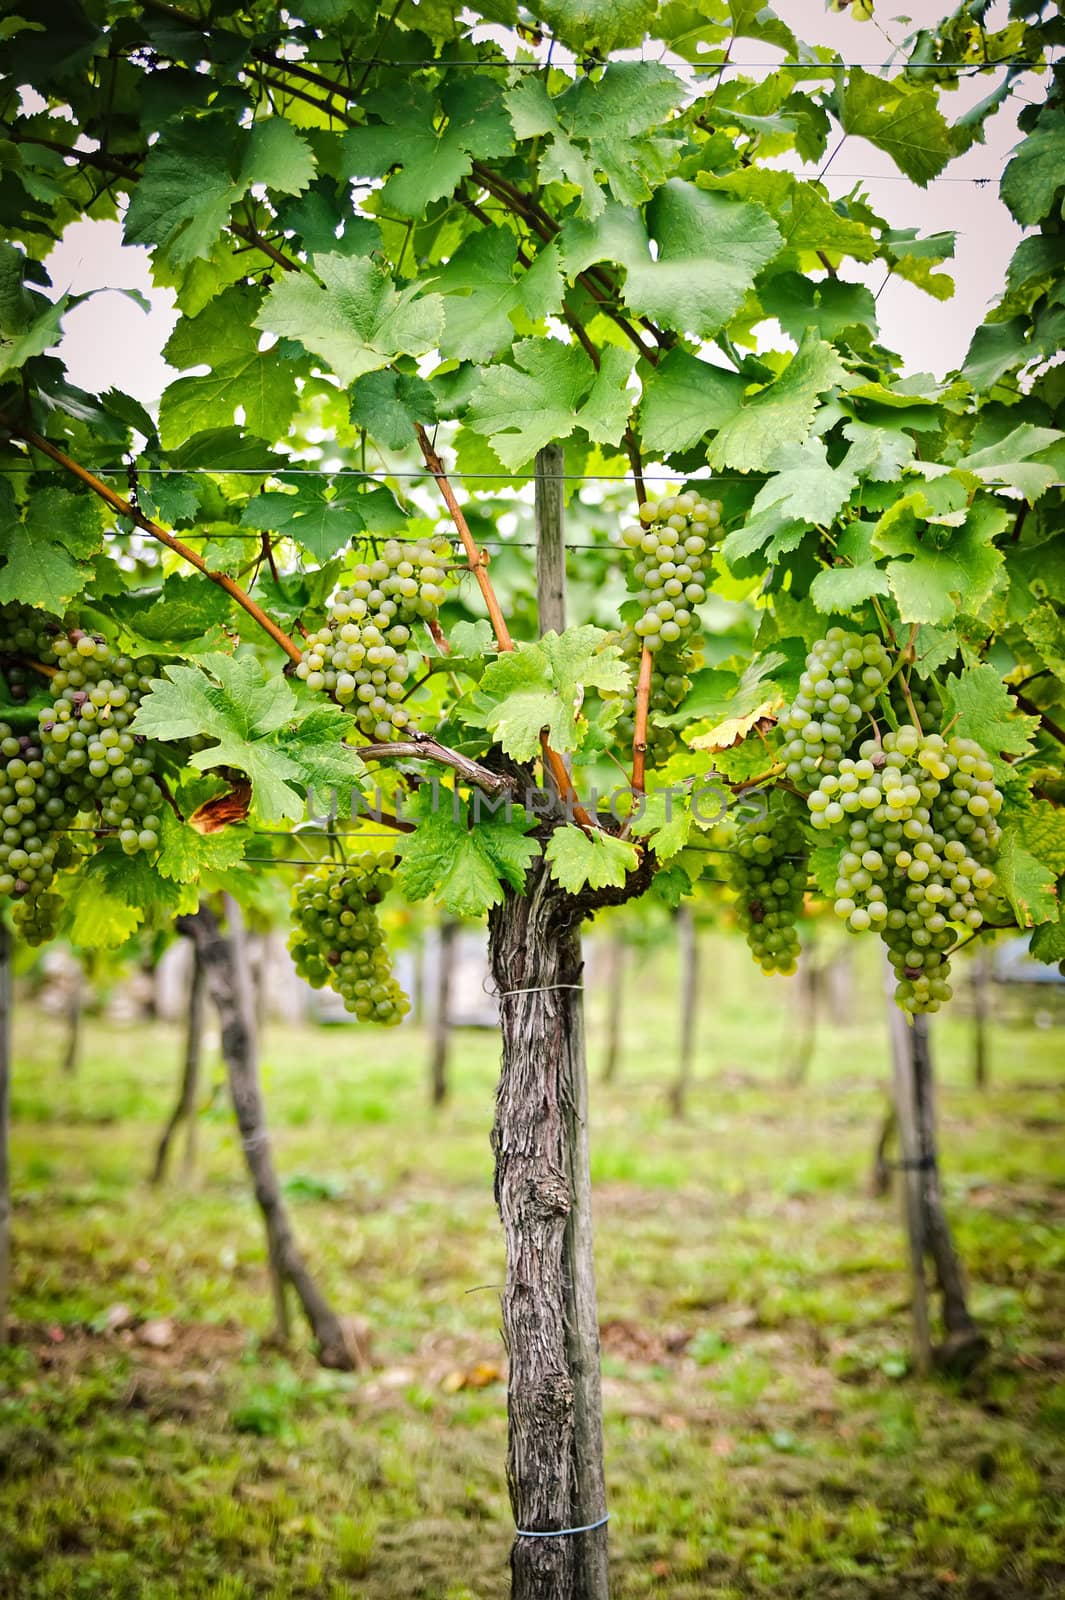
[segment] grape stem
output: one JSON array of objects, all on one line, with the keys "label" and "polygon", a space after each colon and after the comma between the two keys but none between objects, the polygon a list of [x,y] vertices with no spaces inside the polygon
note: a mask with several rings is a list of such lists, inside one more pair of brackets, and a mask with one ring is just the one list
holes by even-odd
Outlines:
[{"label": "grape stem", "polygon": [[49,457],[92,491],[115,511],[131,520],[141,529],[178,555],[231,596],[295,663],[301,660],[301,652],[298,646],[251,598],[228,574],[212,571],[198,553],[151,520],[80,464],[31,428],[11,420],[0,412],[0,424],[12,435]]}]

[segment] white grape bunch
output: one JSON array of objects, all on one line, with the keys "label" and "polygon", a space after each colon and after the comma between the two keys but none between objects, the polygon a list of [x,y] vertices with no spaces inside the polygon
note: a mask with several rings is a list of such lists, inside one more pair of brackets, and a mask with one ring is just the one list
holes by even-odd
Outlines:
[{"label": "white grape bunch", "polygon": [[293,895],[293,930],[288,944],[298,971],[314,988],[330,987],[342,996],[345,1008],[361,1020],[390,1025],[398,1024],[410,1009],[409,1001],[392,974],[391,963],[376,910],[393,881],[386,860],[373,852],[363,852],[344,866],[326,865],[305,876]]},{"label": "white grape bunch", "polygon": [[61,777],[61,794],[72,816],[86,816],[100,832],[116,835],[125,854],[157,851],[164,795],[156,779],[157,752],[144,738],[129,731],[131,722],[158,669],[153,658],[136,659],[117,653],[103,638],[75,629],[57,634],[52,644],[58,666],[50,681],[52,704],[39,712],[39,730],[45,765]]},{"label": "white grape bunch", "polygon": [[787,779],[801,791],[815,787],[820,775],[837,772],[840,762],[871,714],[879,695],[891,675],[892,663],[880,638],[874,634],[859,635],[835,626],[815,645],[808,656],[795,699],[781,717],[779,725],[785,737],[782,753]]},{"label": "white grape bunch", "polygon": [[690,689],[689,673],[699,641],[697,607],[706,599],[709,570],[714,556],[713,541],[721,522],[722,506],[688,492],[640,505],[639,522],[622,529],[622,541],[635,557],[630,576],[643,612],[633,625],[626,625],[617,636],[623,658],[632,668],[632,686],[617,725],[619,739],[630,745],[634,736],[635,693],[640,657],[646,647],[654,658],[647,739],[653,759],[664,759],[677,741],[672,730],[655,726],[653,714],[673,711]]},{"label": "white grape bunch", "polygon": [[898,730],[861,743],[857,760],[843,757],[835,773],[826,773],[807,798],[811,824],[817,831],[842,836],[834,910],[853,932],[879,931],[885,943],[898,980],[896,998],[905,1011],[934,1011],[951,996],[948,954],[958,940],[957,928],[980,929],[996,888],[994,864],[1000,836],[997,818],[1003,803],[987,753],[973,740],[925,732],[905,723]]},{"label": "white grape bunch", "polygon": [[311,689],[324,690],[342,705],[351,707],[361,732],[381,743],[406,729],[411,719],[404,700],[411,667],[409,648],[416,623],[434,621],[445,596],[451,550],[445,538],[413,542],[386,541],[373,561],[356,565],[347,584],[334,595],[325,624],[309,637],[295,672]]},{"label": "white grape bunch", "polygon": [[778,791],[769,798],[766,815],[738,822],[730,858],[730,882],[736,894],[737,916],[753,955],[765,973],[794,973],[800,948],[796,923],[802,911],[807,879],[808,848],[801,822],[801,804],[787,793]]}]

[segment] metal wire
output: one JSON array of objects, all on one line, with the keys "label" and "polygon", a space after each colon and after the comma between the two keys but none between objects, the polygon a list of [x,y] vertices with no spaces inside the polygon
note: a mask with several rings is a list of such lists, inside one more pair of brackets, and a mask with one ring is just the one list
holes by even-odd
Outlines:
[{"label": "metal wire", "polygon": [[[916,64],[895,60],[884,62],[831,60],[827,62],[786,60],[778,61],[744,61],[728,58],[721,61],[669,62],[640,60],[621,64],[644,65],[665,65],[678,72],[685,69],[718,73],[726,69],[763,69],[767,70],[798,69],[821,73],[841,68],[886,71],[895,68],[902,72],[925,72],[943,69],[950,70],[992,71],[1009,67],[1026,67],[1032,70],[1055,64],[1016,57],[983,62],[942,60]],[[497,60],[476,58],[391,60],[368,58],[347,58],[347,65],[402,71],[434,67],[450,70],[454,67],[536,71],[578,69],[582,63],[572,62]],[[313,59],[309,58],[291,61],[282,59],[255,64],[267,66],[271,70],[291,70],[313,65]],[[327,90],[321,84],[324,93],[348,97],[349,92],[341,86]],[[596,67],[610,64],[594,61]]]}]

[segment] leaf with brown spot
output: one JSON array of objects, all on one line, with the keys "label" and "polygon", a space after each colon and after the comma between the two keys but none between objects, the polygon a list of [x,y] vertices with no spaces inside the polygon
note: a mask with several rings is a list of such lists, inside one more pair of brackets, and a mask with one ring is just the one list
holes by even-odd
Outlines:
[{"label": "leaf with brown spot", "polygon": [[188,819],[188,824],[202,835],[214,834],[235,823],[243,823],[249,815],[252,787],[246,779],[240,779],[224,794],[208,801],[197,808]]}]

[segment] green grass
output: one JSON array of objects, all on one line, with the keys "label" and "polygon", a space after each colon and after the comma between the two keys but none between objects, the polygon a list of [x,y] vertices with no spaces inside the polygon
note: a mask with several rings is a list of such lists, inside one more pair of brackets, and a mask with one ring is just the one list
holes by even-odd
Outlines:
[{"label": "green grass", "polygon": [[[504,1478],[505,1415],[497,1292],[504,1271],[488,1146],[498,1042],[487,1032],[456,1036],[453,1103],[437,1117],[425,1105],[426,1040],[418,1030],[268,1029],[264,1072],[279,1164],[302,1243],[338,1308],[369,1323],[374,1366],[358,1377],[321,1372],[300,1340],[289,1357],[271,1348],[262,1238],[223,1095],[202,1117],[199,1182],[151,1190],[144,1180],[178,1067],[178,1030],[89,1023],[81,1076],[61,1078],[57,1027],[28,1010],[18,1017],[14,1103],[16,1346],[0,1355],[0,1596],[14,1600],[341,1600],[496,1600],[505,1594],[510,1525]],[[866,974],[852,1025],[822,1032],[809,1086],[783,1086],[796,1019],[787,983],[762,981],[732,943],[708,951],[692,1114],[679,1126],[663,1110],[674,1033],[672,973],[664,956],[639,976],[618,1085],[593,1085],[593,1147],[614,1583],[616,1596],[742,1597],[1040,1600],[1065,1588],[1065,1150],[1056,1033],[1016,1025],[993,1030],[992,1087],[982,1095],[968,1087],[968,1024],[962,1016],[936,1023],[946,1193],[978,1313],[993,1338],[992,1358],[973,1378],[920,1383],[909,1372],[906,1280],[896,1201],[870,1199],[866,1177],[888,1069],[876,982]],[[136,1318],[173,1318],[174,1345],[157,1351],[105,1326],[118,1303]],[[592,995],[590,1036],[595,1073],[601,1001]]]}]

